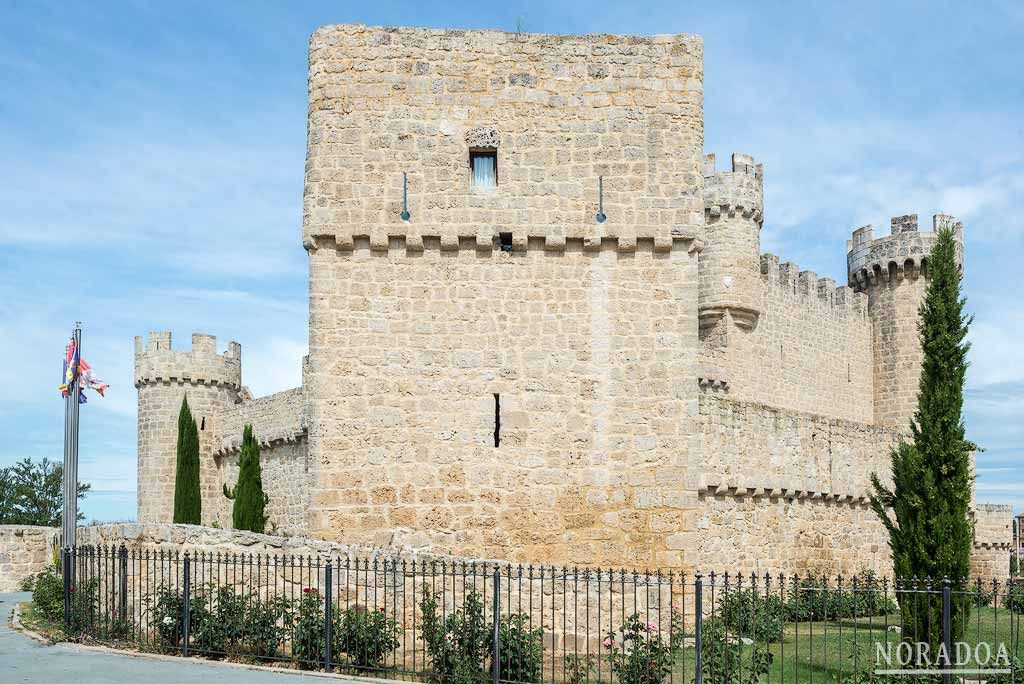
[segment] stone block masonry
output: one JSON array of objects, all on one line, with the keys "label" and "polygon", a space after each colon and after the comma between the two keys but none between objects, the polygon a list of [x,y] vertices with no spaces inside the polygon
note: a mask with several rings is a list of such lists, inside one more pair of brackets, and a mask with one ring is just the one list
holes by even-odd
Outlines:
[{"label": "stone block masonry", "polygon": [[0,525],[0,592],[11,592],[20,591],[21,581],[38,573],[53,563],[54,553],[60,531],[56,528],[20,525]]},{"label": "stone block masonry", "polygon": [[450,252],[428,245],[419,253],[397,240],[386,252],[373,251],[367,240],[346,251],[329,242],[311,251],[311,329],[308,383],[310,459],[320,464],[320,479],[314,491],[310,529],[316,536],[365,544],[387,534],[415,531],[431,544],[455,554],[548,562],[680,566],[683,552],[667,548],[653,521],[659,513],[682,510],[694,503],[682,490],[686,455],[696,448],[696,384],[674,382],[696,374],[696,256],[687,240],[673,240],[667,251],[656,251],[653,239],[622,253],[618,242],[604,240],[593,250],[577,240],[552,253],[540,239],[518,252],[475,246]]},{"label": "stone block masonry", "polygon": [[[344,247],[354,235],[452,236],[484,234],[487,240],[505,230],[517,238],[659,237],[700,232],[704,208],[700,191],[703,135],[703,47],[700,37],[685,35],[640,36],[515,34],[498,31],[462,31],[344,25],[321,27],[310,39],[308,143],[303,228],[304,240],[331,235]],[[470,181],[469,152],[484,147],[496,152],[498,182],[495,188],[474,188]],[[410,221],[402,222],[403,172],[407,172]],[[604,224],[598,225],[599,176],[604,176]]]},{"label": "stone block masonry", "polygon": [[[915,330],[935,233],[918,232],[915,214],[894,218],[891,236],[875,239],[870,227],[856,230],[848,246],[848,286],[761,251],[761,230],[771,229],[764,205],[765,165],[736,152],[725,170],[703,151],[703,43],[697,35],[571,36],[345,25],[322,27],[309,38],[308,140],[301,230],[309,265],[309,348],[301,387],[253,401],[241,384],[240,347],[218,355],[213,337],[196,334],[191,351],[172,351],[169,333],[157,333],[135,352],[139,393],[139,519],[167,522],[171,511],[177,409],[186,391],[201,427],[204,522],[230,520],[221,485],[234,483],[241,426],[252,422],[260,443],[272,530],[340,543],[549,564],[770,572],[889,572],[885,532],[867,506],[870,473],[888,474],[890,448],[905,435],[914,410],[921,358]],[[1009,512],[977,505],[976,567],[993,574],[1002,561]],[[941,214],[934,224],[955,229],[962,254],[962,224]],[[475,177],[477,162],[496,172]]]}]

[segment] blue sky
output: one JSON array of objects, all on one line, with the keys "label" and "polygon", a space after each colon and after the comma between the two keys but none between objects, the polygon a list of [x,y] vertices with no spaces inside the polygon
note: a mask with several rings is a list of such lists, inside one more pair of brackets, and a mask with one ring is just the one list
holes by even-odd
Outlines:
[{"label": "blue sky", "polygon": [[845,283],[845,241],[853,228],[871,222],[885,235],[892,215],[950,213],[966,221],[968,305],[975,315],[966,413],[969,435],[987,450],[978,457],[978,499],[1024,506],[1024,367],[1018,338],[1024,331],[1021,267],[1024,239],[1018,198],[1024,194],[1024,5],[1013,1],[989,3],[838,3],[584,2],[502,3],[339,2],[3,3],[0,14],[0,345],[8,380],[0,401],[0,466],[27,456],[62,458],[62,406],[55,389],[64,339],[74,319],[85,321],[84,355],[113,386],[106,400],[94,399],[82,410],[81,476],[95,486],[83,509],[91,519],[130,519],[135,513],[135,391],[132,385],[132,337],[154,329],[171,329],[182,345],[198,330],[243,343],[244,381],[258,395],[298,385],[306,338],[306,260],[299,240],[305,141],[307,38],[318,25],[340,23],[515,29],[518,21],[534,32],[697,33],[704,35],[706,152],[747,152],[766,165],[766,217],[761,248]]}]

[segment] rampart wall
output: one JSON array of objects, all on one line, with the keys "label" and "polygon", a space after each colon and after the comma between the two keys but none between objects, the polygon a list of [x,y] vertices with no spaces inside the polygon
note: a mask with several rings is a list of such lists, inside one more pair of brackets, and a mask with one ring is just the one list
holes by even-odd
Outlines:
[{"label": "rampart wall", "polygon": [[889,449],[900,437],[895,432],[865,424],[725,398],[709,387],[700,396],[700,409],[703,461],[694,484],[699,494],[700,512],[692,534],[680,539],[695,551],[700,567],[719,571],[851,574],[868,567],[882,574],[890,571],[884,529],[868,506],[870,475],[877,472],[884,482],[889,476]]},{"label": "rampart wall", "polygon": [[831,418],[868,423],[872,421],[872,335],[865,296],[809,271],[802,271],[793,263],[779,264],[778,257],[765,253],[761,258],[761,313],[753,327],[735,325],[730,316],[723,317],[714,327],[701,330],[702,382],[725,389],[731,399],[766,404],[784,409],[818,414]]}]

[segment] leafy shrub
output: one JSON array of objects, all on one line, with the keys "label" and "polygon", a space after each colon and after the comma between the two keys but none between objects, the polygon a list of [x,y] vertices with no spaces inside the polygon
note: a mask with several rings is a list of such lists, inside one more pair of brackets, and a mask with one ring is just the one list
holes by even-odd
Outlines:
[{"label": "leafy shrub", "polygon": [[991,605],[995,597],[995,591],[987,591],[977,585],[975,588],[970,590],[969,597],[970,601],[974,607],[979,608],[987,607]]},{"label": "leafy shrub", "polygon": [[246,652],[259,658],[271,658],[277,655],[293,619],[292,603],[287,599],[280,596],[263,602],[257,597],[252,598],[246,610],[244,621],[244,639]]},{"label": "leafy shrub", "polygon": [[368,611],[364,606],[356,606],[347,610],[335,612],[334,637],[335,641],[333,648],[336,654],[347,654],[352,665],[361,670],[382,669],[387,657],[400,645],[398,637],[402,632],[396,621],[385,614],[383,610]]},{"label": "leafy shrub", "polygon": [[[184,616],[184,599],[181,593],[176,590],[166,586],[160,586],[155,593],[155,598],[147,598],[148,608],[152,622],[157,634],[159,645],[167,649],[177,649],[183,637],[182,629]],[[190,629],[194,627],[194,616],[191,624]]]},{"label": "leafy shrub", "polygon": [[1004,599],[1004,607],[1015,613],[1020,614],[1024,613],[1024,584],[1018,582],[1008,583]]},{"label": "leafy shrub", "polygon": [[895,612],[897,607],[893,599],[885,594],[877,577],[873,571],[867,570],[857,574],[851,583],[844,585],[843,590],[836,586],[830,586],[829,579],[825,576],[808,576],[795,583],[785,607],[786,619],[790,621],[816,621],[843,618],[875,616]]},{"label": "leafy shrub", "polygon": [[594,656],[590,655],[583,656],[574,654],[565,656],[565,684],[588,684],[594,669]]},{"label": "leafy shrub", "polygon": [[768,672],[772,660],[771,655],[764,647],[756,646],[751,650],[749,659],[744,661],[743,650],[738,638],[730,635],[724,623],[719,620],[710,620],[704,624],[702,647],[702,665],[703,681],[707,684],[757,684]]},{"label": "leafy shrub", "polygon": [[725,626],[736,635],[748,637],[756,641],[773,642],[782,639],[784,610],[783,601],[777,595],[764,595],[754,588],[729,590],[722,595],[719,606],[719,615]]},{"label": "leafy shrub", "polygon": [[519,613],[507,616],[501,619],[498,626],[499,636],[499,670],[501,679],[519,682],[541,682],[543,658],[542,628],[530,629],[530,617],[525,614]]},{"label": "leafy shrub", "polygon": [[33,592],[34,590],[36,575],[28,575],[20,580],[18,585],[19,591],[24,592]]},{"label": "leafy shrub", "polygon": [[33,582],[32,597],[34,611],[45,620],[54,622],[64,619],[64,595],[63,578],[51,568],[47,568],[35,575]]},{"label": "leafy shrub", "polygon": [[98,604],[98,592],[99,584],[98,579],[93,578],[71,588],[70,607],[70,616],[67,622],[68,636],[75,637],[85,634],[93,624],[96,615]]},{"label": "leafy shrub", "polygon": [[190,603],[190,616],[193,626],[190,627],[190,647],[214,656],[237,652],[243,635],[246,616],[246,601],[244,596],[236,593],[230,586],[219,586],[211,583],[201,587]]},{"label": "leafy shrub", "polygon": [[609,633],[602,644],[609,650],[607,658],[613,673],[620,684],[659,684],[667,678],[671,671],[673,657],[671,646],[663,641],[657,626],[644,623],[636,613],[627,618],[618,639],[614,633]]},{"label": "leafy shrub", "polygon": [[323,659],[326,640],[324,605],[324,600],[316,589],[306,587],[299,602],[293,625],[292,646],[292,655],[302,669],[312,669],[318,666]]},{"label": "leafy shrub", "polygon": [[428,585],[424,585],[423,597],[420,603],[422,618],[421,635],[433,665],[434,676],[437,681],[455,684],[477,684],[485,675],[485,664],[491,645],[491,637],[486,624],[480,596],[474,591],[467,592],[462,608],[443,618],[439,614],[437,596],[431,593]]}]

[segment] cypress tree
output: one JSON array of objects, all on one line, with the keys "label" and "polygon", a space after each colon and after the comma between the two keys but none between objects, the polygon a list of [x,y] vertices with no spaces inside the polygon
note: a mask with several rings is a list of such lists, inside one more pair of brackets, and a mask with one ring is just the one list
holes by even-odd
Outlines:
[{"label": "cypress tree", "polygon": [[[911,424],[911,441],[900,443],[891,454],[892,489],[883,486],[876,474],[872,474],[873,493],[870,504],[887,530],[896,578],[929,578],[938,590],[944,577],[956,583],[968,576],[973,531],[968,515],[972,484],[970,457],[976,446],[966,439],[962,411],[969,344],[965,338],[972,319],[964,313],[965,301],[961,296],[961,274],[956,261],[956,246],[951,229],[941,229],[929,260],[930,280],[919,314],[919,333],[923,354],[917,409]],[[941,597],[934,594],[932,600],[918,594],[905,594],[903,603],[903,639],[937,645],[942,636]],[[953,641],[962,634],[970,606],[954,594],[951,619]]]},{"label": "cypress tree", "polygon": [[198,429],[185,397],[179,413],[176,470],[173,523],[201,524],[200,470]]},{"label": "cypress tree", "polygon": [[269,500],[263,490],[260,461],[259,446],[252,429],[252,425],[245,425],[239,461],[239,476],[235,487],[231,491],[224,484],[224,495],[233,500],[232,523],[235,529],[263,533],[266,524],[265,507]]}]

